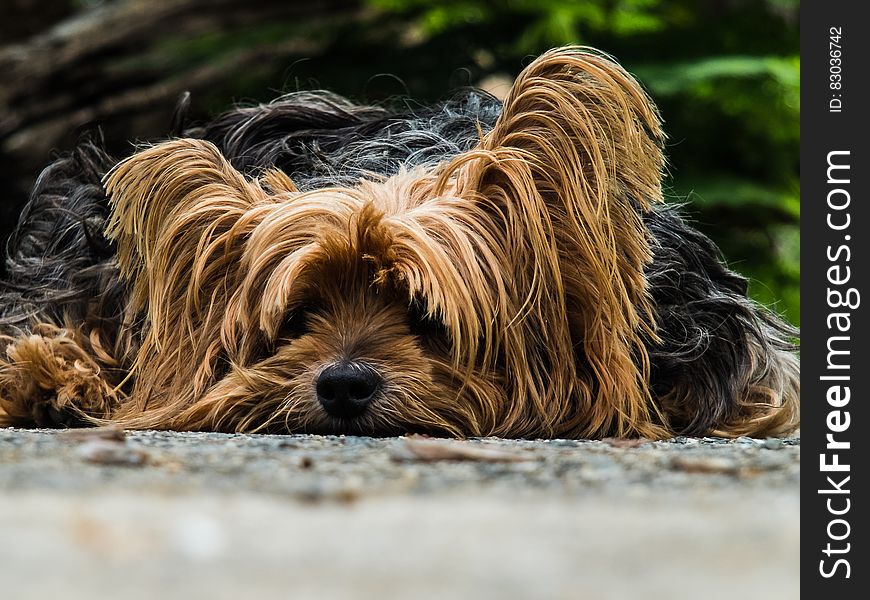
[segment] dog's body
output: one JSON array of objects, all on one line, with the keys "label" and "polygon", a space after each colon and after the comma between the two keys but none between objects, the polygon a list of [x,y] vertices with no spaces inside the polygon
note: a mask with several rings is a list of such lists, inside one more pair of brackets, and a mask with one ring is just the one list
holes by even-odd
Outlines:
[{"label": "dog's body", "polygon": [[544,54],[521,74],[504,104],[475,91],[442,105],[400,113],[355,104],[327,92],[299,92],[261,107],[238,109],[118,163],[90,143],[43,171],[11,242],[3,293],[0,420],[10,424],[52,426],[112,421],[133,428],[382,434],[417,432],[452,436],[567,437],[782,434],[798,427],[799,374],[792,329],[746,297],[746,281],[723,266],[717,248],[661,202],[662,136],[657,112],[636,82],[609,58],[586,50],[568,47]]}]

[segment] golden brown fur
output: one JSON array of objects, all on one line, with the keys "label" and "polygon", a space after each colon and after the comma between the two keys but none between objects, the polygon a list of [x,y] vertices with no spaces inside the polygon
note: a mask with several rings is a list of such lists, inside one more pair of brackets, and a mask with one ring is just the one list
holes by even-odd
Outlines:
[{"label": "golden brown fur", "polygon": [[[644,271],[652,258],[651,240],[640,215],[662,199],[663,137],[657,112],[638,84],[609,58],[580,48],[563,48],[542,55],[519,75],[496,125],[475,148],[433,169],[407,169],[394,176],[360,181],[358,185],[300,192],[283,172],[272,169],[251,180],[235,170],[211,142],[182,138],[153,146],[116,165],[104,182],[113,207],[106,234],[116,243],[119,272],[130,288],[121,332],[109,353],[99,327],[81,330],[44,326],[30,335],[6,339],[5,358],[0,359],[0,407],[9,423],[23,422],[47,408],[91,421],[110,420],[132,428],[237,431],[288,431],[393,434],[414,431],[456,436],[556,437],[673,436],[672,419],[689,419],[693,401],[676,388],[666,397],[653,399],[647,343],[657,340],[657,316]],[[740,414],[710,432],[724,435],[777,435],[798,424],[798,361],[784,354],[774,368],[758,368],[743,386]],[[383,380],[367,412],[355,419],[334,418],[322,410],[314,390],[318,376],[330,364],[357,361],[375,369]]]}]

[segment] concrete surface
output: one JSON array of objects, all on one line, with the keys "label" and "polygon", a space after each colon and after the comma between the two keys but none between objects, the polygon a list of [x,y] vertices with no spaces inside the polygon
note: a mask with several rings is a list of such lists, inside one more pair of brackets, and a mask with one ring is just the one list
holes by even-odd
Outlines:
[{"label": "concrete surface", "polygon": [[151,432],[103,435],[37,430],[0,429],[0,595],[3,599],[192,598],[537,599],[795,599],[799,597],[799,440],[677,440],[650,443],[480,440],[453,443],[464,449],[498,449],[514,460],[419,460],[419,440],[307,436],[263,436]]}]

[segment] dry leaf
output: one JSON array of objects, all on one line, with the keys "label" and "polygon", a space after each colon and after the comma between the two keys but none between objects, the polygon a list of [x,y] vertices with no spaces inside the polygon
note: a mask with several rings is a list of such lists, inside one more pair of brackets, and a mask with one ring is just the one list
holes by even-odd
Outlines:
[{"label": "dry leaf", "polygon": [[601,441],[613,447],[622,448],[633,448],[641,446],[648,443],[653,440],[645,438],[622,438],[610,437],[608,438],[603,438]]},{"label": "dry leaf", "polygon": [[429,439],[415,436],[410,436],[401,439],[393,448],[392,459],[399,461],[438,461],[443,460],[466,461],[495,462],[519,462],[533,460],[533,457],[515,452],[492,448],[487,448],[465,442]]},{"label": "dry leaf", "polygon": [[103,440],[119,442],[124,442],[126,438],[125,431],[117,426],[106,426],[104,427],[88,428],[64,430],[58,433],[58,437],[64,440],[78,442],[85,442],[95,440]]},{"label": "dry leaf", "polygon": [[716,474],[738,475],[741,472],[739,466],[733,461],[722,458],[697,458],[675,457],[671,462],[671,468],[689,473]]}]

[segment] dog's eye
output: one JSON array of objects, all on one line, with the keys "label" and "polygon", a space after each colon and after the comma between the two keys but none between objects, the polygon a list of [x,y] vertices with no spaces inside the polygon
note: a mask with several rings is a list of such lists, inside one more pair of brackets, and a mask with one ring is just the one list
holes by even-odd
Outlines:
[{"label": "dog's eye", "polygon": [[424,299],[414,298],[409,305],[408,312],[409,317],[412,321],[416,321],[425,319],[428,312],[428,304]]},{"label": "dog's eye", "polygon": [[302,336],[310,331],[308,320],[311,310],[311,306],[305,305],[293,308],[287,314],[279,330],[279,338],[290,339],[294,339]]},{"label": "dog's eye", "polygon": [[429,310],[428,303],[422,299],[414,299],[409,306],[408,312],[410,328],[412,334],[423,337],[429,337],[442,332],[443,326],[438,320],[429,316]]}]

